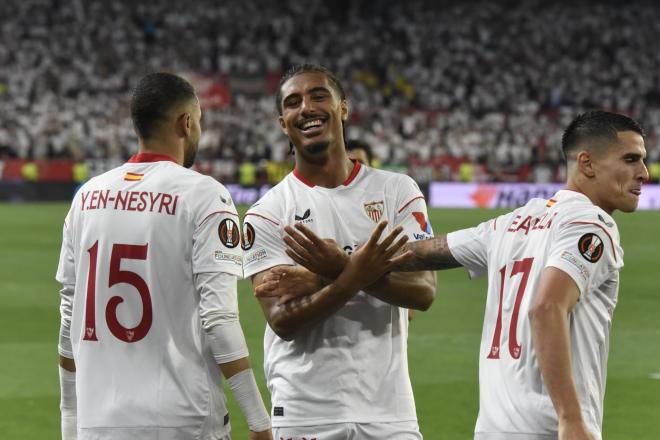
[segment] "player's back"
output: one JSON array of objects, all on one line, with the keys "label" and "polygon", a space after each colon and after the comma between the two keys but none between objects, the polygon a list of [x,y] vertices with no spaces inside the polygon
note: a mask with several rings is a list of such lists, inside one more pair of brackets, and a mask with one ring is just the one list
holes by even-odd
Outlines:
[{"label": "player's back", "polygon": [[[600,432],[609,329],[618,291],[611,281],[619,277],[614,273],[622,263],[615,261],[620,251],[616,227],[611,217],[591,203],[584,195],[570,191],[561,191],[551,200],[533,199],[524,206],[481,226],[491,230],[486,234],[489,287],[480,352],[480,410],[476,431],[485,434],[476,438],[497,439],[485,433],[507,432],[511,439],[553,438],[557,428],[557,415],[544,384],[533,347],[531,324],[528,313],[534,301],[542,274],[550,266],[558,267],[573,277],[583,294],[569,317],[573,370],[585,420],[594,432]],[[610,263],[596,264],[603,253],[614,260]],[[511,433],[529,433],[517,436]]]},{"label": "player's back", "polygon": [[77,372],[78,419],[80,438],[108,439],[131,438],[150,439],[207,438],[204,432],[224,426],[225,404],[221,391],[220,374],[206,343],[199,316],[199,296],[194,288],[193,271],[195,229],[199,221],[197,205],[204,192],[221,186],[208,178],[168,161],[128,163],[88,182],[78,193],[67,218],[74,248],[76,280],[71,337]]}]

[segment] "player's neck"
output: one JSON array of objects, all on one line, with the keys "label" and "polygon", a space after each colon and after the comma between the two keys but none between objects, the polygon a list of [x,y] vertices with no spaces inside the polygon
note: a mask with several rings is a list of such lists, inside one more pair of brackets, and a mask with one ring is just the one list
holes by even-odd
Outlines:
[{"label": "player's neck", "polygon": [[183,163],[183,149],[172,145],[159,139],[151,139],[148,141],[139,140],[139,153],[146,153],[166,155],[170,157],[180,165]]},{"label": "player's neck", "polygon": [[351,161],[345,153],[341,154],[331,155],[327,156],[327,160],[314,163],[306,160],[297,154],[296,160],[296,174],[304,178],[304,181],[313,185],[329,188],[334,188],[339,186],[348,180],[355,166],[354,162]]}]

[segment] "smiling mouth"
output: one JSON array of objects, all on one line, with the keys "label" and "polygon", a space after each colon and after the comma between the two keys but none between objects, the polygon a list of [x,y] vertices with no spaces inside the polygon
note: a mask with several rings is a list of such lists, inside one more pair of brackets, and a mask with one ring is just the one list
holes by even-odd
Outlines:
[{"label": "smiling mouth", "polygon": [[306,133],[315,131],[321,128],[324,124],[325,120],[321,118],[315,118],[313,119],[308,119],[298,124],[298,127],[302,132]]}]

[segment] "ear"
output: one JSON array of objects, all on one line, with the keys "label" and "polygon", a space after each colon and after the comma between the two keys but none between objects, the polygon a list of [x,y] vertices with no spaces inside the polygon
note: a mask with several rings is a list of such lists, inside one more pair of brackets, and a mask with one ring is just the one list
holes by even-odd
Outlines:
[{"label": "ear", "polygon": [[176,125],[177,135],[181,137],[186,137],[190,136],[192,129],[192,115],[188,112],[180,114],[176,121]]},{"label": "ear", "polygon": [[593,155],[589,151],[583,150],[578,153],[576,158],[576,162],[579,172],[589,178],[595,177],[594,161]]},{"label": "ear", "polygon": [[281,129],[284,134],[288,137],[288,130],[286,127],[286,125],[283,117],[281,116],[279,116],[278,121]]},{"label": "ear", "polygon": [[345,122],[348,118],[349,110],[348,101],[346,100],[342,100],[340,104],[341,120]]}]

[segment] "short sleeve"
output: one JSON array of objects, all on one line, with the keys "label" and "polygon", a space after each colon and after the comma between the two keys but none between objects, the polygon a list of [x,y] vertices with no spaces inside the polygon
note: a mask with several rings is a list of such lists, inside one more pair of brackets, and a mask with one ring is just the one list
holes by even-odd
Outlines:
[{"label": "short sleeve", "polygon": [[75,266],[72,227],[72,210],[70,210],[64,222],[62,236],[62,242],[59,261],[55,279],[64,286],[70,286],[75,285]]},{"label": "short sleeve", "polygon": [[399,192],[397,199],[397,210],[393,226],[402,226],[405,234],[407,234],[411,242],[433,238],[433,230],[428,215],[427,208],[424,197],[419,188],[412,178],[407,177],[398,188]]},{"label": "short sleeve", "polygon": [[452,254],[457,261],[468,270],[470,278],[476,278],[483,275],[487,272],[489,249],[493,236],[497,230],[497,225],[506,223],[505,215],[484,222],[475,227],[456,231],[447,234],[447,241],[449,249]]},{"label": "short sleeve", "polygon": [[567,221],[560,227],[552,244],[546,265],[558,268],[568,274],[574,280],[582,295],[588,292],[592,286],[598,286],[614,272],[619,270],[623,265],[623,255],[618,242],[618,231],[614,228],[608,228],[597,223],[582,221]]},{"label": "short sleeve", "polygon": [[282,238],[284,233],[282,225],[272,214],[260,211],[249,211],[245,216],[243,228],[243,247],[244,251],[243,262],[245,279],[277,265],[294,265],[295,263],[285,252],[286,246]]},{"label": "short sleeve", "polygon": [[242,277],[242,254],[239,218],[232,200],[227,190],[221,184],[210,178],[206,178],[195,190],[196,202],[192,212],[195,229],[193,234],[192,261],[194,274],[222,272]]}]

